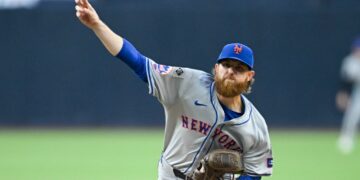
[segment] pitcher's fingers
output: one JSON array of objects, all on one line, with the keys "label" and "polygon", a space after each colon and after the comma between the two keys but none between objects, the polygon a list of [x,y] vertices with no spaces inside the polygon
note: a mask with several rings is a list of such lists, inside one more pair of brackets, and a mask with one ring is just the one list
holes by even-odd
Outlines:
[{"label": "pitcher's fingers", "polygon": [[81,13],[89,15],[93,15],[91,10],[87,8],[82,8]]},{"label": "pitcher's fingers", "polygon": [[88,2],[85,0],[79,0],[82,6],[86,7],[87,9],[88,5]]},{"label": "pitcher's fingers", "polygon": [[76,5],[75,8],[76,11],[80,11],[82,8],[78,5]]},{"label": "pitcher's fingers", "polygon": [[87,1],[89,0],[83,0],[85,5],[87,6],[91,6],[89,2]]},{"label": "pitcher's fingers", "polygon": [[94,10],[94,9],[90,3],[88,1],[87,8]]},{"label": "pitcher's fingers", "polygon": [[84,6],[84,4],[83,0],[74,0],[76,1],[78,5]]},{"label": "pitcher's fingers", "polygon": [[82,6],[85,7],[85,2],[84,4],[83,0],[77,0],[78,3],[77,4]]},{"label": "pitcher's fingers", "polygon": [[81,13],[82,16],[84,13],[89,13],[84,10],[86,9],[82,7],[77,5],[78,6],[75,6],[76,11]]}]

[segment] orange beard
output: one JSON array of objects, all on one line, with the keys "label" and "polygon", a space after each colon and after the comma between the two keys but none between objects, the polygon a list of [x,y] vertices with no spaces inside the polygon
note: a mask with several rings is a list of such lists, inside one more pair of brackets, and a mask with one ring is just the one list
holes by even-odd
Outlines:
[{"label": "orange beard", "polygon": [[239,95],[242,93],[246,92],[247,89],[249,84],[248,82],[239,83],[234,80],[226,78],[221,78],[216,75],[215,76],[215,87],[218,93],[221,95],[225,97],[234,97]]}]

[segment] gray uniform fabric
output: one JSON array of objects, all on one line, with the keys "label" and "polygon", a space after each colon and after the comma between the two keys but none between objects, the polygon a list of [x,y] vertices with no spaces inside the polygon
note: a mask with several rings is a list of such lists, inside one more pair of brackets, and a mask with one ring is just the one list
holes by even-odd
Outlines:
[{"label": "gray uniform fabric", "polygon": [[[245,172],[251,175],[271,175],[272,171],[272,154],[270,141],[267,126],[265,120],[251,102],[243,96],[245,107],[245,112],[241,117],[224,122],[224,112],[216,96],[212,75],[205,72],[188,68],[173,67],[158,64],[151,59],[147,59],[147,75],[149,87],[149,93],[156,97],[163,106],[166,120],[165,125],[165,137],[162,157],[171,167],[179,170],[185,174],[190,175],[199,164],[200,160],[209,152],[214,149],[221,148],[236,150],[242,153]],[[159,179],[167,179],[165,178],[159,177]]]}]

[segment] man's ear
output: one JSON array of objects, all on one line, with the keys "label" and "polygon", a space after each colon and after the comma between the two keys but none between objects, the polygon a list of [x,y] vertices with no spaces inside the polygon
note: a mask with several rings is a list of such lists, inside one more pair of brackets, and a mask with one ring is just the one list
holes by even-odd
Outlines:
[{"label": "man's ear", "polygon": [[252,70],[251,73],[252,71],[252,78],[254,78],[256,73],[254,73],[256,72]]},{"label": "man's ear", "polygon": [[248,81],[249,81],[255,77],[255,71],[251,70],[250,72],[249,70],[249,74],[248,79],[249,77]]}]

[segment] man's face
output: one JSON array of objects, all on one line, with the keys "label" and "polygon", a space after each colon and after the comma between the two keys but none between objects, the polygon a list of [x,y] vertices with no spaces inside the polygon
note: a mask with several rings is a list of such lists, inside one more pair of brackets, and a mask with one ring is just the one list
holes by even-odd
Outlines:
[{"label": "man's face", "polygon": [[249,67],[238,61],[229,59],[230,60],[224,60],[217,64],[215,64],[214,72],[216,89],[219,94],[225,97],[234,97],[239,95],[242,93],[246,92],[250,82],[254,76],[255,72],[249,69]]}]

